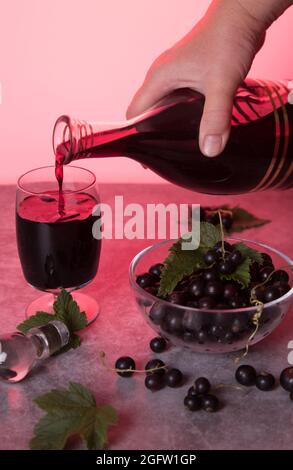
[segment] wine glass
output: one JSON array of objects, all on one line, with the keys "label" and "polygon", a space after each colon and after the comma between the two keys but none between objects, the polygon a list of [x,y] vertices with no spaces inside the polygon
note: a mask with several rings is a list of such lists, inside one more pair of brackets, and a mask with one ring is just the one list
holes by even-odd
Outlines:
[{"label": "wine glass", "polygon": [[21,176],[18,181],[16,199],[16,231],[19,256],[24,276],[29,285],[46,293],[34,300],[26,309],[26,315],[30,316],[39,311],[52,312],[54,300],[62,288],[70,292],[82,311],[86,312],[88,323],[92,322],[97,318],[99,311],[98,303],[92,297],[76,291],[91,282],[97,273],[99,262],[101,246],[101,240],[93,237],[93,225],[99,218],[94,211],[95,207],[100,203],[95,175],[87,169],[71,166],[64,167],[64,178],[62,191],[59,190],[58,183],[56,179],[54,165],[40,168],[34,169]]}]

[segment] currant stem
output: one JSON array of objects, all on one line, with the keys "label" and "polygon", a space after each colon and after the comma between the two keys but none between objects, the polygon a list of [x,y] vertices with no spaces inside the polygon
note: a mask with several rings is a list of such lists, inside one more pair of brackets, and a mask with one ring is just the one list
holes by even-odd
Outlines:
[{"label": "currant stem", "polygon": [[125,373],[129,372],[138,373],[145,373],[143,374],[155,372],[162,369],[166,370],[168,366],[160,366],[155,368],[144,370],[146,369],[131,369],[133,368],[127,369],[121,369],[108,367],[105,362],[105,359],[106,355],[102,350],[99,354],[99,362],[106,370],[114,372]]},{"label": "currant stem", "polygon": [[220,223],[221,239],[222,248],[222,252],[223,260],[225,256],[224,239],[225,235],[224,232],[222,218],[221,212],[222,211],[218,210],[218,214]]}]

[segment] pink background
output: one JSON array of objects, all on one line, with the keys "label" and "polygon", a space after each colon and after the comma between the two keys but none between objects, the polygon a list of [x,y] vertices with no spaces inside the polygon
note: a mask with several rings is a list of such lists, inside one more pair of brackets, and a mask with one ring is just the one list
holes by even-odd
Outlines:
[{"label": "pink background", "polygon": [[[148,67],[155,57],[186,33],[203,14],[210,2],[206,0],[18,0],[0,0],[0,81],[2,85],[2,103],[0,107],[0,152],[2,161],[0,177],[0,183],[15,182],[18,175],[31,168],[53,163],[51,144],[52,127],[57,116],[64,113],[90,120],[115,120],[124,119],[125,110],[134,92],[141,82]],[[266,78],[293,78],[292,50],[293,36],[293,7],[270,28],[265,46],[256,58],[251,75]],[[138,164],[122,158],[83,163],[95,171],[99,181],[139,181],[152,182],[161,180],[152,173],[144,170]]]}]

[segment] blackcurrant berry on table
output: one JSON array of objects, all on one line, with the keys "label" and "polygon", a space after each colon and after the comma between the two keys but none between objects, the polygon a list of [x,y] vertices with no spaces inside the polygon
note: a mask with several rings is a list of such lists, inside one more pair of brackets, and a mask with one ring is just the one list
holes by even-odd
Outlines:
[{"label": "blackcurrant berry on table", "polygon": [[226,299],[230,299],[236,296],[238,292],[239,289],[238,288],[235,284],[231,283],[227,283],[224,285],[223,292],[223,298]]},{"label": "blackcurrant berry on table", "polygon": [[167,370],[167,371],[165,375],[165,384],[170,387],[172,388],[179,387],[182,383],[183,379],[183,375],[181,371],[178,369],[175,368]]},{"label": "blackcurrant berry on table", "polygon": [[226,259],[221,261],[217,264],[217,269],[220,274],[231,274],[235,271],[235,267],[234,263],[229,260],[230,259]]},{"label": "blackcurrant berry on table", "polygon": [[275,379],[273,375],[269,373],[262,373],[256,376],[256,387],[260,390],[265,391],[269,391],[273,389],[275,384]]},{"label": "blackcurrant berry on table", "polygon": [[187,396],[194,396],[198,395],[198,394],[194,386],[192,386],[188,389]]},{"label": "blackcurrant berry on table", "polygon": [[269,265],[273,265],[273,262],[271,256],[266,253],[261,253],[262,258],[263,262],[263,266]]},{"label": "blackcurrant berry on table", "polygon": [[219,279],[219,276],[217,270],[215,268],[211,268],[203,271],[203,280],[208,282],[210,281],[214,281]]},{"label": "blackcurrant berry on table", "polygon": [[238,265],[242,262],[243,258],[241,252],[239,250],[235,250],[230,254],[228,259],[237,266]]},{"label": "blackcurrant berry on table", "polygon": [[158,353],[164,352],[167,346],[167,343],[165,339],[161,337],[154,337],[150,342],[150,348],[153,352]]},{"label": "blackcurrant berry on table", "polygon": [[151,266],[149,270],[149,273],[160,278],[161,273],[164,266],[162,263],[158,263],[156,264]]},{"label": "blackcurrant berry on table", "polygon": [[197,297],[202,297],[204,293],[204,281],[201,279],[194,279],[190,284],[188,288],[188,292],[194,296],[194,297],[199,298]]},{"label": "blackcurrant berry on table", "polygon": [[197,411],[201,409],[202,403],[200,397],[191,395],[187,395],[184,400],[184,405],[188,410],[193,411]]},{"label": "blackcurrant berry on table", "polygon": [[164,376],[165,374],[165,363],[159,359],[152,359],[146,364],[145,369],[147,375],[154,374],[154,373],[160,375],[160,376]]},{"label": "blackcurrant berry on table", "polygon": [[237,368],[235,375],[237,382],[244,386],[250,386],[255,385],[256,381],[256,373],[255,368],[249,365],[242,365]]},{"label": "blackcurrant berry on table", "polygon": [[146,376],[145,379],[145,387],[152,391],[156,391],[162,389],[164,386],[164,378],[159,372],[156,372]]},{"label": "blackcurrant berry on table", "polygon": [[216,412],[219,408],[219,401],[217,397],[213,395],[209,395],[209,394],[203,396],[201,401],[202,403],[202,407],[205,411],[210,412]]},{"label": "blackcurrant berry on table", "polygon": [[216,305],[216,301],[211,297],[206,296],[199,299],[199,308],[202,309],[213,309]]},{"label": "blackcurrant berry on table", "polygon": [[213,264],[218,260],[219,256],[219,254],[214,250],[209,250],[204,256],[204,261],[207,266],[209,266]]},{"label": "blackcurrant berry on table", "polygon": [[143,288],[154,286],[158,281],[158,280],[157,276],[155,276],[149,273],[145,273],[141,275],[139,275],[137,276],[136,281],[139,286]]},{"label": "blackcurrant berry on table", "polygon": [[270,286],[265,289],[263,295],[263,302],[267,303],[279,298],[280,295],[279,290],[278,288],[274,286]]},{"label": "blackcurrant berry on table", "polygon": [[128,369],[133,369],[134,371],[135,367],[136,369],[135,362],[131,357],[126,356],[118,358],[115,364],[115,368],[120,370],[116,373],[122,377],[130,377],[132,376],[134,372],[133,372]]},{"label": "blackcurrant berry on table", "polygon": [[210,383],[208,379],[204,377],[201,377],[197,379],[196,380],[194,383],[194,388],[197,394],[208,394],[208,391],[209,393],[211,387]]},{"label": "blackcurrant berry on table", "polygon": [[265,282],[270,277],[270,281],[272,278],[272,276],[270,276],[273,271],[274,270],[273,267],[267,266],[263,268],[262,268],[259,274],[259,278],[261,282]]},{"label": "blackcurrant berry on table", "polygon": [[206,297],[220,298],[223,293],[223,284],[219,281],[210,281],[206,284],[204,293]]},{"label": "blackcurrant berry on table", "polygon": [[283,270],[278,270],[274,272],[272,276],[272,281],[275,282],[280,281],[284,283],[288,283],[289,281],[289,276],[287,272]]},{"label": "blackcurrant berry on table", "polygon": [[287,391],[289,392],[293,392],[293,367],[287,367],[281,372],[280,379],[280,383],[283,388]]}]

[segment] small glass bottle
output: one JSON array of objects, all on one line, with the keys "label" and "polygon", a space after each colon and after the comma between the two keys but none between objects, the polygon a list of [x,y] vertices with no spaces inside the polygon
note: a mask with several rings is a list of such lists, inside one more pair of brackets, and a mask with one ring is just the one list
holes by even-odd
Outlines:
[{"label": "small glass bottle", "polygon": [[0,378],[10,382],[18,382],[26,377],[30,370],[34,368],[38,361],[42,360],[47,358],[68,344],[70,338],[70,334],[66,325],[63,322],[55,320],[43,326],[33,328],[25,335],[19,332],[15,332],[11,334],[0,336]]}]

